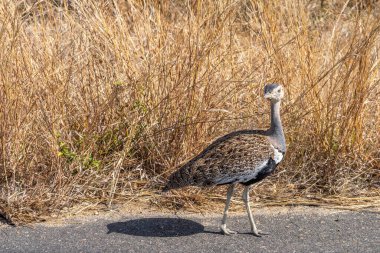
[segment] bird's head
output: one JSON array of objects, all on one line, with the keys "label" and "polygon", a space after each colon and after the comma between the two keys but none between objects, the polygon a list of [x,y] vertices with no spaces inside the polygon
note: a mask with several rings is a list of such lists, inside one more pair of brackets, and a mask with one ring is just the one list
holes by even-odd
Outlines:
[{"label": "bird's head", "polygon": [[274,84],[269,84],[265,85],[264,90],[264,98],[268,99],[272,101],[277,101],[281,100],[284,96],[284,90],[282,86],[282,85],[277,84],[273,83]]}]

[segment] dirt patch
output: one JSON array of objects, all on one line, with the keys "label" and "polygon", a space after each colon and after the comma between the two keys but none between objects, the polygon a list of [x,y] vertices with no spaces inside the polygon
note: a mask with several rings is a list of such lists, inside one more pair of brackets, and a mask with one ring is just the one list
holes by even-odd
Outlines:
[{"label": "dirt patch", "polygon": [[[61,213],[43,217],[45,221],[37,224],[42,224],[45,226],[63,226],[71,224],[81,224],[96,221],[100,219],[120,219],[125,216],[146,217],[168,215],[176,215],[182,217],[221,217],[223,210],[225,204],[221,201],[213,201],[196,206],[188,207],[178,210],[169,209],[164,207],[160,207],[154,204],[154,200],[146,198],[142,200],[137,200],[116,204],[111,207],[107,207],[104,205],[93,205],[87,204],[78,205],[72,208],[63,210]],[[254,215],[272,215],[274,216],[284,214],[323,215],[353,211],[357,211],[380,212],[380,205],[374,205],[375,201],[371,200],[371,205],[366,205],[360,202],[356,205],[342,205],[336,204],[325,202],[320,202],[304,199],[303,201],[299,200],[292,203],[283,201],[267,203],[263,202],[251,202],[252,210]],[[239,200],[233,200],[230,209],[230,215],[243,215],[246,213],[243,202]]]}]

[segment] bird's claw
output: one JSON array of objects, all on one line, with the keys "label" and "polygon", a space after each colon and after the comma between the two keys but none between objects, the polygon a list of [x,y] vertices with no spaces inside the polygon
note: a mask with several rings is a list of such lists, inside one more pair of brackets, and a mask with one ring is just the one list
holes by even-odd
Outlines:
[{"label": "bird's claw", "polygon": [[237,232],[229,229],[224,229],[226,230],[222,230],[222,233],[225,235],[232,235],[237,234]]},{"label": "bird's claw", "polygon": [[269,235],[269,233],[261,231],[260,230],[256,231],[252,230],[253,235],[258,237],[262,237],[262,235]]},{"label": "bird's claw", "polygon": [[221,225],[221,228],[220,226],[222,234],[226,235],[230,235],[237,234],[237,232],[229,229],[225,226],[227,225]]}]

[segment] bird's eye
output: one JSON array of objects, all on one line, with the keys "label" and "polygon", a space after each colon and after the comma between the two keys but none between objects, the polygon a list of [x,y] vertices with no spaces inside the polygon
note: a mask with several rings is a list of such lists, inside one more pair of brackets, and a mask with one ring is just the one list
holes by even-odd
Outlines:
[{"label": "bird's eye", "polygon": [[282,90],[278,89],[277,92],[280,93],[280,91]]}]

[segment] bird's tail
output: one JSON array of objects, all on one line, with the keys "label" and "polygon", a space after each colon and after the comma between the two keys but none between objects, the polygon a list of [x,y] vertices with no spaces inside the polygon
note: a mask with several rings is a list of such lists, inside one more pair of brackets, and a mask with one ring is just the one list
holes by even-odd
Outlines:
[{"label": "bird's tail", "polygon": [[163,193],[170,191],[168,190],[176,189],[190,185],[192,185],[192,178],[189,174],[189,168],[187,167],[183,167],[171,174],[166,185],[162,190]]}]

